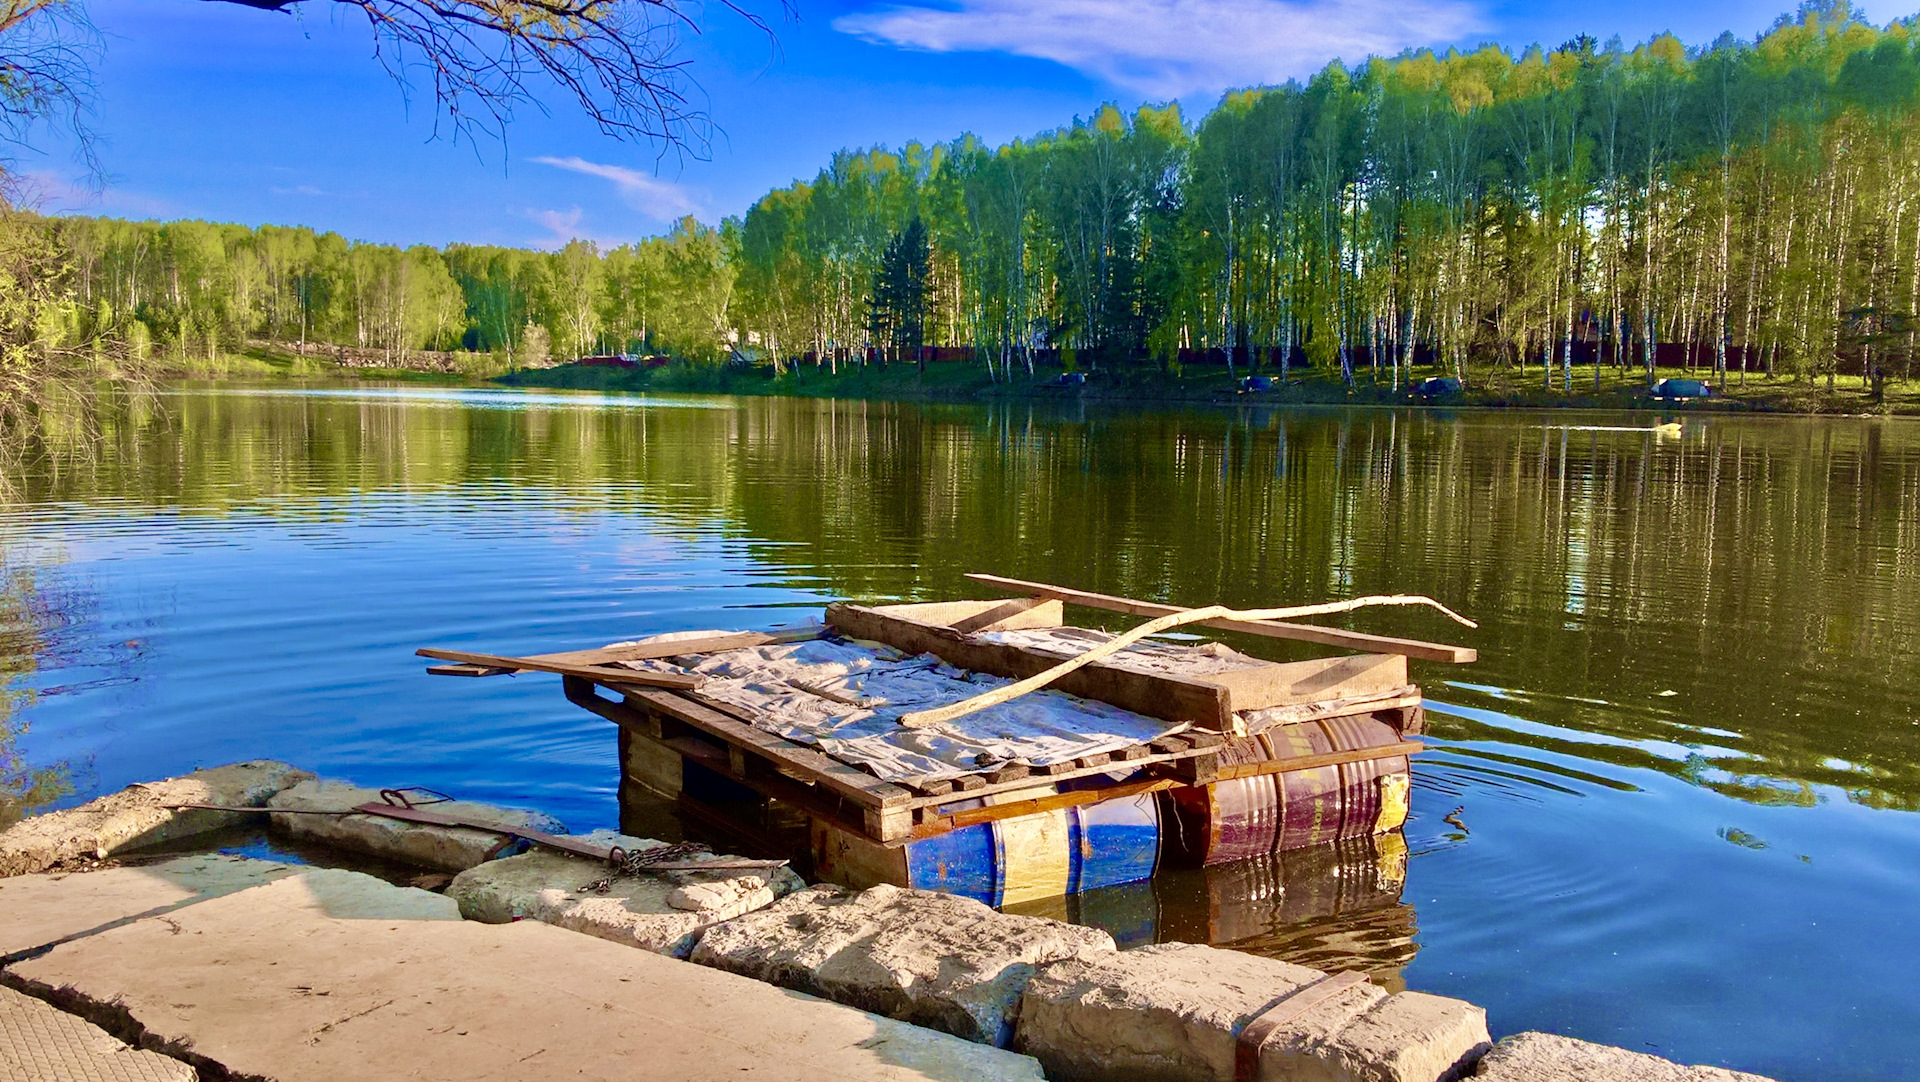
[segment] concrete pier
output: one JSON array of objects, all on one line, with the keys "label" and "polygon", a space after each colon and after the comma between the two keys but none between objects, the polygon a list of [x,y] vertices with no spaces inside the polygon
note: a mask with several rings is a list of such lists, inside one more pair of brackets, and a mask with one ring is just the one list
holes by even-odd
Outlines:
[{"label": "concrete pier", "polygon": [[[207,1070],[207,1076],[322,1082],[373,1076],[465,1082],[542,1076],[593,1079],[735,1079],[1034,1080],[1043,1077],[1032,1059],[699,966],[535,922],[495,926],[460,920],[453,900],[340,870],[256,868],[264,882],[238,891],[178,897],[188,873],[177,866],[5,880],[7,913],[69,936],[106,924],[6,967],[4,983],[89,1019],[130,1045],[160,1051]],[[124,901],[118,925],[98,903],[73,921],[61,914],[80,899],[99,899],[95,884]],[[229,879],[237,866],[222,857],[213,867]]]}]

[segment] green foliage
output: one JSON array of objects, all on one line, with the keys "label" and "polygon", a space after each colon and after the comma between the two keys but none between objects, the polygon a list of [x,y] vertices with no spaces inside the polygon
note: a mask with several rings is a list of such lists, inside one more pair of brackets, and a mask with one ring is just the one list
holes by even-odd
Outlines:
[{"label": "green foliage", "polygon": [[1028,360],[1037,346],[1073,351],[1093,366],[1175,356],[1182,348],[1219,348],[1244,361],[1295,354],[1348,377],[1360,357],[1400,378],[1417,354],[1465,374],[1469,361],[1538,365],[1570,391],[1573,350],[1650,370],[1657,343],[1690,343],[1702,364],[1802,375],[1912,366],[1915,330],[1848,332],[1848,311],[1920,311],[1920,57],[1906,22],[1876,29],[1841,1],[1805,5],[1758,39],[1691,50],[1668,34],[1633,48],[1580,36],[1555,49],[1413,52],[1348,69],[1335,63],[1303,83],[1233,91],[1191,129],[1175,109],[1101,110],[1064,128],[994,149],[967,135],[943,146],[841,152],[812,180],[767,194],[743,220],[735,323],[783,357],[859,345],[898,345],[887,247],[917,220],[928,232],[929,344],[971,345],[988,368]]},{"label": "green foliage", "polygon": [[1176,366],[1192,350],[1223,350],[1236,366],[1304,360],[1352,385],[1358,365],[1396,386],[1419,358],[1465,376],[1491,365],[1536,367],[1536,385],[1571,393],[1575,352],[1651,375],[1658,345],[1683,342],[1700,365],[1802,377],[1912,373],[1920,313],[1920,56],[1911,24],[1869,25],[1842,0],[1804,4],[1759,38],[1690,49],[1668,34],[1632,48],[1579,36],[1555,49],[1422,51],[1327,68],[1302,82],[1232,91],[1194,125],[1174,107],[1102,108],[1061,128],[996,148],[974,139],[837,152],[815,178],[771,192],[717,229],[686,218],[665,235],[607,249],[576,239],[554,253],[485,246],[391,248],[296,228],[11,216],[0,300],[0,370],[23,374],[80,354],[95,364],[209,365],[256,342],[322,344],[401,366],[416,350],[469,351],[440,366],[492,371],[606,353],[662,353],[708,365],[739,355],[771,356],[777,370],[807,353],[833,365],[925,345],[968,346],[993,380],[1033,371],[1036,352],[1089,369]]}]

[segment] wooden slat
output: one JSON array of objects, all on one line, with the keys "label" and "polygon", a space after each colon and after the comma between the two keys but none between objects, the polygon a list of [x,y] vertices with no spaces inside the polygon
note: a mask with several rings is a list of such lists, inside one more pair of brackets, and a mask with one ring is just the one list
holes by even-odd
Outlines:
[{"label": "wooden slat", "polygon": [[1407,657],[1398,654],[1368,653],[1249,668],[1232,669],[1207,676],[1229,690],[1229,699],[1236,712],[1378,695],[1407,685]]},{"label": "wooden slat", "polygon": [[1350,763],[1409,756],[1424,750],[1424,745],[1417,741],[1402,741],[1397,744],[1355,749],[1312,755],[1234,764],[1221,764],[1216,770],[1216,780],[1224,780],[1319,768]]},{"label": "wooden slat", "polygon": [[631,701],[670,716],[752,752],[863,805],[885,808],[906,806],[914,797],[907,790],[867,775],[820,752],[773,735],[716,708],[714,704],[700,702],[686,696],[643,688],[612,686]]},{"label": "wooden slat", "polygon": [[[1477,661],[1477,651],[1472,648],[1368,634],[1304,624],[1274,621],[1241,621],[1222,619],[1202,622],[1199,626],[1318,644],[1458,664]],[[1184,611],[1179,607],[972,572],[965,577],[1006,591],[1052,598],[1097,609],[1153,617]]]},{"label": "wooden slat", "polygon": [[916,839],[936,836],[958,828],[1003,819],[1124,798],[1175,787],[1180,783],[1170,778],[1149,778],[1095,790],[1080,790],[971,809],[944,816],[931,817],[914,828],[913,835]]},{"label": "wooden slat", "polygon": [[[428,673],[435,675],[488,676],[524,671],[562,672],[557,666],[594,668],[625,661],[654,660],[676,656],[719,652],[756,646],[799,642],[818,638],[824,629],[818,626],[778,632],[719,632],[667,642],[640,643],[592,649],[515,657],[502,655],[501,661],[512,661],[514,666],[466,662],[457,665],[429,666]],[[425,648],[417,651],[418,656],[458,661],[458,651]],[[463,654],[467,657],[494,656],[490,655]]]},{"label": "wooden slat", "polygon": [[[776,799],[856,834],[867,833],[868,814],[894,811],[856,804],[827,789],[789,776],[771,760],[748,756],[744,776],[734,779],[764,796]],[[567,677],[569,700],[617,724],[630,740],[648,740],[643,734],[669,727],[682,727],[699,733],[703,729],[627,700],[615,701],[595,696],[591,682]],[[688,734],[652,740],[665,751],[689,756],[724,775],[733,769],[732,755]],[[627,776],[623,755],[623,779]],[[905,835],[896,830],[896,840]]]},{"label": "wooden slat", "polygon": [[643,642],[585,650],[533,655],[528,660],[562,664],[600,665],[616,662],[662,659],[677,656],[710,653],[761,646],[807,641],[819,637],[823,628],[816,626],[773,632],[718,632],[663,642]]},{"label": "wooden slat", "polygon": [[430,675],[470,677],[483,677],[510,674],[519,670],[507,668],[460,663],[428,666],[426,671]]},{"label": "wooden slat", "polygon": [[415,653],[423,657],[513,670],[547,672],[568,676],[582,677],[604,683],[616,681],[629,684],[690,690],[700,686],[705,678],[695,675],[656,673],[579,664],[539,661],[534,658],[512,657],[433,648],[421,648]]},{"label": "wooden slat", "polygon": [[1260,727],[1249,732],[1257,732],[1280,725],[1418,706],[1423,702],[1418,686],[1408,685],[1390,690],[1386,693],[1273,707],[1261,711]]}]

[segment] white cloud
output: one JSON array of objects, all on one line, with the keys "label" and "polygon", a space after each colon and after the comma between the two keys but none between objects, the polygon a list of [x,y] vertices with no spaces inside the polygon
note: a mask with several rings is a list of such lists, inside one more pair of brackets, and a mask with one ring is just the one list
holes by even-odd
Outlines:
[{"label": "white cloud", "polygon": [[324,196],[330,194],[314,185],[306,184],[301,184],[292,187],[270,186],[269,190],[274,194],[283,195]]},{"label": "white cloud", "polygon": [[564,211],[549,209],[528,209],[525,215],[548,231],[548,236],[536,238],[529,242],[532,247],[555,250],[576,239],[591,241],[603,250],[629,242],[633,238],[621,238],[597,233],[590,228],[581,227],[586,215],[580,207],[574,207]]},{"label": "white cloud", "polygon": [[1447,42],[1484,28],[1480,12],[1472,0],[957,0],[957,8],[893,6],[834,19],[834,28],[874,42],[936,52],[997,51],[1051,60],[1149,97],[1171,97],[1285,80],[1309,74],[1337,57],[1354,64],[1369,54],[1394,54],[1408,47]]},{"label": "white cloud", "polygon": [[28,170],[16,175],[14,196],[21,206],[49,214],[70,214],[74,213],[163,217],[175,215],[179,212],[170,202],[126,190],[73,179],[53,170]]},{"label": "white cloud", "polygon": [[680,186],[639,171],[619,166],[592,162],[578,157],[534,157],[534,162],[606,180],[614,184],[626,202],[646,216],[661,221],[670,221],[691,214],[699,214],[699,205],[689,192]]}]

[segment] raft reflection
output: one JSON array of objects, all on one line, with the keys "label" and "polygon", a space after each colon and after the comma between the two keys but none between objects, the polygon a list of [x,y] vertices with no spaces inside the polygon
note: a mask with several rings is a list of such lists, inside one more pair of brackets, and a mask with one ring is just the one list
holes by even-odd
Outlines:
[{"label": "raft reflection", "polygon": [[1060,919],[1106,929],[1123,949],[1159,942],[1195,942],[1236,949],[1330,971],[1352,969],[1367,973],[1375,984],[1394,992],[1404,989],[1402,971],[1418,951],[1414,908],[1402,900],[1408,850],[1402,833],[1395,832],[1194,869],[1167,870],[1146,881],[1005,907],[1006,912]]}]

